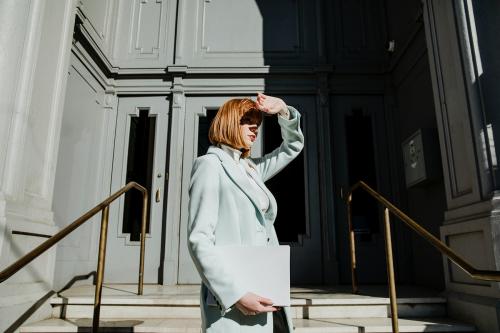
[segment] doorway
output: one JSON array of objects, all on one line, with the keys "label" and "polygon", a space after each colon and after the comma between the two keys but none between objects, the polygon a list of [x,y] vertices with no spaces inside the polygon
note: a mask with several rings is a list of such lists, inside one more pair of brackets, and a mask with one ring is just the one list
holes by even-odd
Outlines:
[{"label": "doorway", "polygon": [[[387,192],[390,182],[384,114],[383,96],[333,96],[333,113],[331,126],[335,165],[335,183],[338,188],[336,198],[336,223],[339,260],[339,283],[344,284],[351,284],[350,260],[346,206],[344,195],[354,184],[360,180],[382,193]],[[353,195],[353,227],[356,237],[356,251],[358,280],[360,284],[379,284],[386,283],[386,271],[383,227],[381,216],[381,210],[376,201],[364,191],[358,190]]]},{"label": "doorway", "polygon": [[[159,283],[161,248],[161,240],[165,179],[166,156],[168,132],[168,118],[169,102],[165,96],[149,96],[147,97],[119,97],[113,160],[111,192],[115,192],[129,182],[134,181],[147,188],[149,193],[149,202],[147,222],[146,250],[144,276],[144,283]],[[108,258],[117,258],[107,263],[106,268],[106,282],[119,283],[136,283],[138,278],[141,216],[142,208],[142,194],[136,190],[131,190],[119,199],[116,204],[110,206],[110,217],[108,235]]]}]

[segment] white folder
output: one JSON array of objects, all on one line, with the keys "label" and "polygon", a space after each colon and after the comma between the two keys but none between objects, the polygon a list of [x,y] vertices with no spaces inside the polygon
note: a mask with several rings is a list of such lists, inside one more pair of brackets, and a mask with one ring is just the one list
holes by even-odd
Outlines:
[{"label": "white folder", "polygon": [[274,306],[290,306],[290,246],[284,246],[216,246],[218,252],[220,250],[220,259],[225,262],[237,280],[237,283],[242,285],[247,290],[258,295],[272,300]]}]

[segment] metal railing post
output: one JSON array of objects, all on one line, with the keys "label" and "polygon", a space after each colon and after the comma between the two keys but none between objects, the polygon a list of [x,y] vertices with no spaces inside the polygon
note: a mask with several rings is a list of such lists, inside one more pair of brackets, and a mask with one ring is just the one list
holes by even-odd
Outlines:
[{"label": "metal railing post", "polygon": [[349,236],[350,250],[351,268],[351,272],[352,290],[354,294],[358,293],[357,275],[356,270],[356,258],[355,239],[355,235],[352,224],[352,193],[349,193],[347,199],[347,212],[348,220]]},{"label": "metal railing post", "polygon": [[148,199],[147,195],[143,195],[143,201],[142,220],[141,229],[140,262],[139,272],[138,289],[138,295],[143,295],[144,271],[145,249],[146,229],[148,209]]},{"label": "metal railing post", "polygon": [[99,248],[97,269],[97,273],[95,291],[94,309],[93,316],[92,332],[98,332],[99,327],[100,311],[102,291],[103,280],[104,274],[105,260],[106,250],[107,234],[107,230],[109,214],[109,206],[105,206],[102,211],[101,225],[100,232]]},{"label": "metal railing post", "polygon": [[388,208],[384,208],[384,215],[385,237],[387,267],[389,290],[391,313],[391,317],[393,333],[399,333],[398,316],[397,302],[394,270],[393,259],[392,242],[390,226],[390,219],[389,212]]}]

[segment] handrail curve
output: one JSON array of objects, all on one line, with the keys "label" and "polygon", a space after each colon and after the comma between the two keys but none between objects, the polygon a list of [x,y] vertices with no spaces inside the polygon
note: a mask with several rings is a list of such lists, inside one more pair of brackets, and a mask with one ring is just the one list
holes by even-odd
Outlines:
[{"label": "handrail curve", "polygon": [[374,197],[378,201],[402,221],[406,224],[418,234],[428,241],[442,253],[445,255],[458,266],[475,279],[500,282],[500,271],[486,270],[475,269],[468,261],[455,252],[448,246],[400,210],[389,201],[363,181],[357,182],[346,195],[351,196],[353,191],[361,187]]},{"label": "handrail curve", "polygon": [[356,189],[360,188],[364,190],[378,201],[384,208],[384,233],[387,269],[392,327],[393,333],[399,333],[398,313],[394,269],[393,261],[392,240],[390,226],[390,212],[396,216],[419,235],[440,251],[444,255],[473,278],[480,280],[500,282],[500,271],[486,270],[481,270],[474,267],[465,259],[459,255],[443,242],[428,231],[404,213],[379,193],[362,181],[358,181],[347,193],[346,199],[347,207],[347,215],[349,234],[351,265],[351,273],[353,293],[358,293],[357,276],[356,270],[357,268],[356,256],[355,235],[352,224],[352,201],[353,193]]},{"label": "handrail curve", "polygon": [[102,288],[104,272],[107,232],[107,228],[109,217],[109,207],[111,203],[127,192],[132,189],[137,189],[142,193],[143,199],[143,203],[141,221],[140,258],[138,284],[138,295],[143,295],[144,269],[145,243],[146,227],[148,204],[148,189],[135,182],[130,182],[101,202],[45,241],[34,249],[20,258],[0,272],[0,283],[5,281],[32,261],[90,219],[99,212],[102,211],[101,226],[99,245],[94,307],[93,326],[92,331],[97,333],[99,326],[99,322]]}]

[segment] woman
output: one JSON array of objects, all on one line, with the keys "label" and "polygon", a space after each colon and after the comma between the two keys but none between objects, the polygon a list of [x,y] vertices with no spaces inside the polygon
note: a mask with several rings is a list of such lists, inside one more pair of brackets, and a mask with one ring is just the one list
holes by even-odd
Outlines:
[{"label": "woman", "polygon": [[[272,306],[273,302],[262,295],[256,295],[245,290],[245,286],[238,283],[238,276],[218,258],[216,247],[227,245],[273,246],[279,245],[273,224],[275,220],[277,209],[276,200],[263,183],[279,172],[299,154],[303,147],[304,138],[300,128],[300,114],[292,107],[288,106],[279,98],[258,94],[256,103],[249,99],[233,99],[226,102],[218,111],[210,127],[209,138],[212,144],[205,155],[199,157],[195,160],[191,174],[188,231],[188,245],[191,256],[202,279],[201,298],[201,308],[203,332],[215,333],[250,332],[293,332],[289,308],[280,309]],[[249,157],[251,148],[257,137],[263,113],[271,115],[277,114],[283,140],[282,144],[272,152],[262,157],[253,159]]]}]

